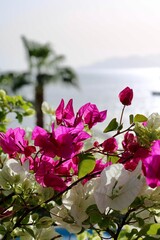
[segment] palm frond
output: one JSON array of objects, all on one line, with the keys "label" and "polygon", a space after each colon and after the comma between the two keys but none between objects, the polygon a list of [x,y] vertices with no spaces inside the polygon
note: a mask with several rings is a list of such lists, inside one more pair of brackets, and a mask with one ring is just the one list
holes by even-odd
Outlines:
[{"label": "palm frond", "polygon": [[4,73],[0,74],[0,81],[1,85],[5,88],[7,88],[13,91],[14,92],[21,88],[25,85],[31,84],[32,82],[30,80],[30,74],[27,72],[6,72],[8,73]]},{"label": "palm frond", "polygon": [[19,73],[14,75],[12,85],[12,89],[14,92],[18,90],[27,85],[31,85],[33,82],[31,81],[31,77],[29,73],[28,72],[26,73]]},{"label": "palm frond", "polygon": [[77,75],[76,74],[70,67],[64,67],[59,69],[59,74],[62,81],[64,83],[70,84],[76,87],[78,87]]},{"label": "palm frond", "polygon": [[58,80],[58,76],[56,74],[52,74],[42,73],[43,74],[38,74],[37,76],[37,80],[38,84],[44,84],[42,85],[47,84],[51,82],[56,82]]},{"label": "palm frond", "polygon": [[53,51],[50,45],[51,44],[45,43],[47,44],[41,44],[34,41],[29,41],[26,37],[22,36],[22,41],[24,45],[26,52],[28,60],[31,69],[34,65],[39,67],[44,64],[45,64],[46,59],[48,59],[51,54],[52,56],[53,52]]}]

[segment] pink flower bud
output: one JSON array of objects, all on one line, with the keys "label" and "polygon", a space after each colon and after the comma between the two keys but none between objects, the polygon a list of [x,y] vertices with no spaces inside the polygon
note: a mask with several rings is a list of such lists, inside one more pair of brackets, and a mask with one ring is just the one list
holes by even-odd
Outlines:
[{"label": "pink flower bud", "polygon": [[116,139],[113,137],[110,138],[104,141],[102,145],[103,149],[103,151],[112,153],[116,151],[118,149],[118,145]]},{"label": "pink flower bud", "polygon": [[133,98],[133,90],[128,87],[126,87],[126,88],[122,90],[119,94],[119,99],[122,104],[128,106],[129,104],[130,106]]},{"label": "pink flower bud", "polygon": [[99,146],[99,142],[97,141],[96,140],[93,144],[94,147],[98,147]]}]

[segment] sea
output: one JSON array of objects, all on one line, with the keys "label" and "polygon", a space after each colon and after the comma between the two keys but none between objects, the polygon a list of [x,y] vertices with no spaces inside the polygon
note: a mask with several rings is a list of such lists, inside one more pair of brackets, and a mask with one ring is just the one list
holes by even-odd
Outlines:
[{"label": "sea", "polygon": [[[77,69],[77,76],[78,88],[60,83],[56,83],[47,85],[45,89],[45,99],[55,110],[63,97],[64,98],[66,105],[69,99],[73,99],[73,103],[75,112],[83,105],[89,102],[97,105],[97,106],[100,111],[107,110],[107,116],[106,120],[102,123],[96,125],[95,129],[100,132],[107,126],[111,119],[115,118],[119,119],[121,114],[122,109],[122,105],[119,100],[118,96],[120,92],[127,86],[133,89],[134,95],[133,100],[131,105],[126,107],[123,119],[125,125],[129,124],[129,114],[143,114],[147,116],[154,112],[158,112],[160,115],[160,68],[151,68],[109,69],[82,69]],[[27,128],[28,124],[32,128],[35,124],[34,118],[26,117],[22,125]],[[26,98],[31,99],[33,96],[33,89],[25,88],[22,93],[24,94]],[[17,124],[15,120],[10,126]],[[45,121],[47,124],[47,117]]]}]

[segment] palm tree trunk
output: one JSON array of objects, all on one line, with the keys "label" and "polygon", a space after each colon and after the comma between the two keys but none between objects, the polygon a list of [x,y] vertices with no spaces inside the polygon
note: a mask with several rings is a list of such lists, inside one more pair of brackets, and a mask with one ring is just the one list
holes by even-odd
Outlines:
[{"label": "palm tree trunk", "polygon": [[43,83],[39,83],[37,80],[37,83],[35,87],[35,101],[36,117],[36,125],[42,127],[44,126],[43,115],[41,108],[42,104],[44,100],[44,88]]}]

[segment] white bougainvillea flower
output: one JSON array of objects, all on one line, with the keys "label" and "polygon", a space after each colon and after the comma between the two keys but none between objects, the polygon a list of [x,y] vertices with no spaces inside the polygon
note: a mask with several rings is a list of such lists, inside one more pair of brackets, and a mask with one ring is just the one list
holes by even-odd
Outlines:
[{"label": "white bougainvillea flower", "polygon": [[144,204],[146,208],[153,207],[154,204],[155,209],[160,209],[160,188],[159,186],[154,188],[149,187],[146,182],[145,180],[144,186],[140,194],[141,196],[145,197],[144,202]]},{"label": "white bougainvillea flower", "polygon": [[40,239],[41,240],[50,240],[55,238],[55,240],[57,235],[58,237],[58,233],[56,233],[53,226],[46,228],[41,228],[37,230],[36,236],[36,240]]},{"label": "white bougainvillea flower", "polygon": [[80,182],[76,185],[70,190],[63,195],[63,199],[62,200],[65,207],[70,210],[71,209],[73,204],[75,204],[79,206],[81,206],[86,209],[90,205],[95,203],[94,201],[93,192],[95,184],[95,179],[93,179],[84,184],[84,185]]},{"label": "white bougainvillea flower", "polygon": [[5,188],[14,183],[23,183],[24,180],[28,178],[30,174],[29,175],[28,169],[29,171],[28,165],[28,161],[26,161],[24,165],[21,165],[20,161],[18,161],[14,159],[9,159],[7,160],[6,160],[4,165],[2,169],[0,169],[0,185]]},{"label": "white bougainvillea flower", "polygon": [[93,193],[95,183],[94,179],[89,181],[83,185],[80,182],[65,194],[64,193],[62,201],[65,207],[69,210],[71,215],[74,219],[76,223],[80,226],[82,226],[82,222],[86,220],[88,217],[86,210],[90,205],[95,204]]},{"label": "white bougainvillea flower", "polygon": [[48,104],[45,100],[42,104],[41,108],[43,113],[46,114],[53,114],[54,112],[54,111],[49,104]]},{"label": "white bougainvillea flower", "polygon": [[[57,239],[56,236],[57,238],[59,234],[56,232],[55,231],[53,226],[51,226],[47,228],[42,228],[44,227],[38,228],[37,229],[35,225],[31,226],[31,223],[30,226],[27,230],[28,230],[28,232],[22,229],[18,228],[15,229],[14,232],[15,235],[19,236],[19,239],[22,240],[50,240],[54,239],[54,236],[56,240]],[[34,238],[29,234],[29,230],[32,231],[33,231],[35,237]]]},{"label": "white bougainvillea flower", "polygon": [[93,195],[95,183],[95,179],[93,179],[84,184],[79,183],[63,195],[62,202],[63,203],[61,206],[57,206],[51,210],[51,215],[57,225],[61,225],[62,226],[70,232],[74,233],[78,233],[84,228],[86,229],[90,227],[89,225],[85,225],[83,222],[88,218],[86,211],[87,208],[92,205],[95,204],[95,200]]},{"label": "white bougainvillea flower", "polygon": [[75,222],[73,218],[70,214],[68,209],[62,205],[60,206],[56,206],[52,209],[50,211],[51,215],[53,219],[57,225],[62,227],[69,231],[69,232],[74,233],[78,233],[82,230],[82,226],[80,226],[77,224]]},{"label": "white bougainvillea flower", "polygon": [[131,171],[126,170],[122,164],[114,164],[107,167],[103,170],[99,178],[95,187],[94,194],[95,199],[97,206],[101,213],[104,213],[106,209],[108,207],[115,210],[124,210],[130,206],[141,190],[143,185],[143,178],[141,174],[141,161],[140,161],[137,167],[134,171],[130,172]]},{"label": "white bougainvillea flower", "polygon": [[159,130],[160,128],[160,115],[157,113],[153,113],[148,117],[147,124],[147,128],[154,130]]}]

